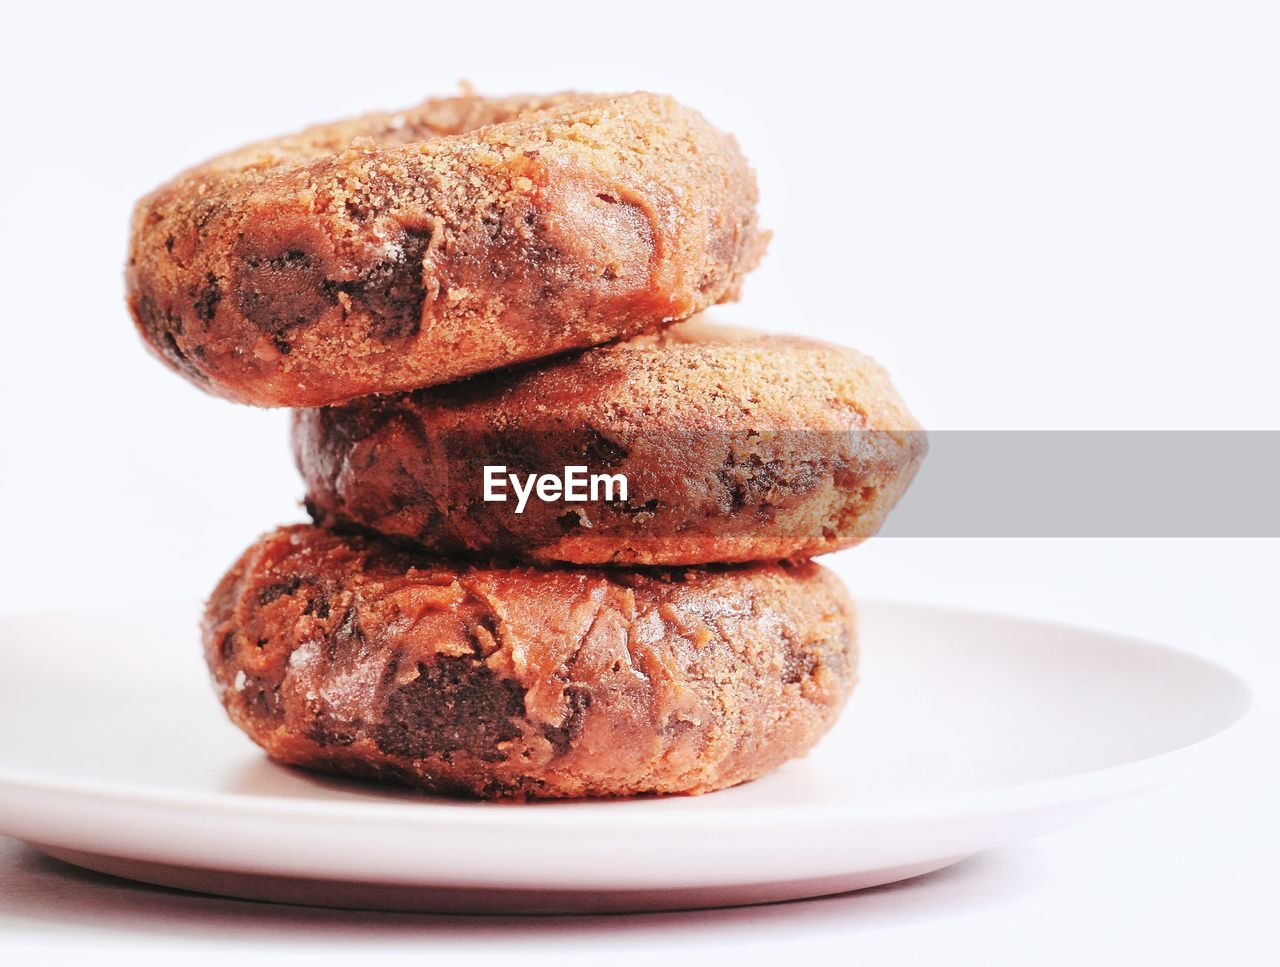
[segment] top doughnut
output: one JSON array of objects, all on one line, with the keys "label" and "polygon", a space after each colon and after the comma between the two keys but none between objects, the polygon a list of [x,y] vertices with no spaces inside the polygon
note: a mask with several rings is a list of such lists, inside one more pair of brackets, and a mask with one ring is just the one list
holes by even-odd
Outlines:
[{"label": "top doughnut", "polygon": [[743,276],[758,262],[768,238],[756,225],[754,177],[733,139],[669,97],[645,93],[606,96],[563,94],[492,99],[468,96],[431,100],[399,114],[371,114],[243,148],[190,170],[141,200],[134,211],[127,275],[128,305],[146,341],[170,366],[212,394],[260,406],[315,406],[442,383],[487,370],[658,328],[713,304],[735,298]]}]

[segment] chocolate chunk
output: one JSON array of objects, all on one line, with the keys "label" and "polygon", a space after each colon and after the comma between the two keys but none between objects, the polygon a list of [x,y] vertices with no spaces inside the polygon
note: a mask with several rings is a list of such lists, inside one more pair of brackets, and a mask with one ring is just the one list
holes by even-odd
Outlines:
[{"label": "chocolate chunk", "polygon": [[315,256],[300,248],[290,248],[280,254],[266,258],[251,256],[243,262],[236,280],[236,300],[240,312],[265,334],[279,335],[293,327],[306,325],[334,305],[334,299],[327,288],[324,270]]},{"label": "chocolate chunk", "polygon": [[419,330],[425,291],[423,283],[423,259],[431,238],[430,230],[406,230],[393,257],[375,262],[358,281],[338,283],[335,291],[343,292],[365,307],[373,318],[372,328],[375,338],[387,340],[415,336]]},{"label": "chocolate chunk", "polygon": [[484,761],[500,761],[505,757],[498,744],[519,737],[520,730],[513,720],[524,714],[524,691],[517,682],[497,676],[494,672],[470,658],[441,656],[433,664],[419,663],[417,678],[400,688],[387,700],[384,723],[375,730],[375,742],[386,753],[415,759],[462,750]]}]

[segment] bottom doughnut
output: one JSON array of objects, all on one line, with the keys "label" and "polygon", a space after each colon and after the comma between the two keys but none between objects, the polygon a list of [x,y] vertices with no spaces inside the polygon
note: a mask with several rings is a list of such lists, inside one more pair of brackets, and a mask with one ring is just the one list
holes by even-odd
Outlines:
[{"label": "bottom doughnut", "polygon": [[699,569],[635,570],[483,566],[418,556],[376,541],[300,525],[276,529],[249,548],[218,584],[206,608],[203,630],[206,659],[231,719],[277,761],[328,772],[401,781],[437,793],[520,799],[707,792],[751,780],[808,751],[835,721],[856,680],[854,607],[836,576],[812,562]]}]

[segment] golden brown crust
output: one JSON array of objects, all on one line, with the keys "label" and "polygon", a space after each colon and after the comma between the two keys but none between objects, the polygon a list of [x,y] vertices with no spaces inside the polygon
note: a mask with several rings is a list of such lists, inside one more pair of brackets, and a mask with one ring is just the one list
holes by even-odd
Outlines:
[{"label": "golden brown crust", "polygon": [[[510,556],[538,563],[684,565],[809,557],[855,544],[873,535],[911,481],[925,453],[925,436],[895,392],[885,372],[865,355],[824,343],[690,321],[664,331],[532,366],[400,396],[357,400],[346,405],[297,412],[294,424],[295,459],[307,485],[309,510],[318,524],[374,531],[436,553]],[[520,513],[516,501],[484,501],[484,466],[505,466],[509,472],[562,475],[565,466],[586,465],[592,473],[624,474],[628,483],[627,501],[598,488],[598,499],[581,502],[528,500]]]},{"label": "golden brown crust", "polygon": [[211,393],[258,405],[313,406],[445,382],[470,374],[646,331],[736,296],[742,277],[758,261],[767,237],[756,228],[754,178],[733,139],[668,97],[638,93],[488,99],[471,96],[433,100],[396,115],[371,115],[240,149],[185,173],[139,202],[134,214],[127,280],[129,306],[148,344],[174,368]]},{"label": "golden brown crust", "polygon": [[539,798],[705,792],[750,780],[807,751],[834,722],[855,681],[854,615],[845,590],[833,574],[811,563],[675,572],[476,566],[419,558],[363,538],[342,538],[312,526],[281,527],[254,544],[223,578],[207,606],[203,635],[209,667],[229,716],[275,759],[313,769],[403,781],[434,791],[492,797]]}]

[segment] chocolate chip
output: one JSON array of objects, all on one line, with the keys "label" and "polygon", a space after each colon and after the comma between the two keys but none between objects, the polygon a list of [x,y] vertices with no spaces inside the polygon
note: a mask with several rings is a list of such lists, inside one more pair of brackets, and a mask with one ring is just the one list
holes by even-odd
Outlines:
[{"label": "chocolate chip", "polygon": [[327,597],[322,593],[317,596],[309,600],[304,610],[304,615],[313,616],[321,620],[327,619],[330,614],[330,604]]},{"label": "chocolate chip", "polygon": [[286,581],[269,585],[260,589],[257,598],[258,606],[264,606],[282,597],[294,595],[301,586],[301,578],[294,576]]},{"label": "chocolate chip", "polygon": [[811,492],[821,483],[823,476],[812,463],[789,464],[780,460],[765,460],[755,453],[744,459],[731,459],[716,473],[726,492],[729,512],[737,513],[747,508],[757,508],[779,504],[786,500]]},{"label": "chocolate chip", "polygon": [[194,305],[194,311],[197,318],[205,322],[211,321],[214,317],[217,306],[221,299],[222,293],[216,276],[209,272],[206,279],[206,285],[196,299]]},{"label": "chocolate chip", "polygon": [[591,695],[584,687],[570,686],[563,689],[568,706],[565,718],[559,726],[543,726],[543,735],[552,745],[557,756],[565,754],[582,734],[585,724],[585,718],[591,704]]},{"label": "chocolate chip", "polygon": [[587,440],[583,448],[587,463],[593,467],[613,467],[625,460],[629,454],[628,449],[605,435],[595,427],[587,427]]}]

